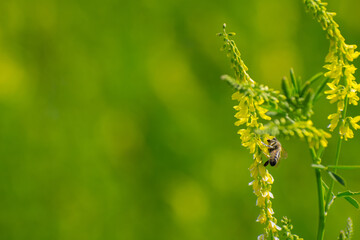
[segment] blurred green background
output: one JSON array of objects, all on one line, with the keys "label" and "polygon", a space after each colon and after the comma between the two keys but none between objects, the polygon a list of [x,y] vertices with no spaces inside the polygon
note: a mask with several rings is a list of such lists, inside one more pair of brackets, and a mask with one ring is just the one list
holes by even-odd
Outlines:
[{"label": "blurred green background", "polygon": [[[67,239],[182,240],[255,239],[262,231],[262,226],[255,222],[260,210],[254,205],[256,199],[247,183],[251,181],[248,168],[253,159],[242,146],[236,131],[231,88],[219,80],[220,75],[232,72],[224,53],[219,51],[222,41],[215,35],[226,21],[229,30],[237,32],[236,40],[252,79],[278,89],[281,79],[293,66],[297,75],[307,78],[322,70],[323,61],[328,49],[328,42],[320,27],[304,9],[301,1],[276,0],[236,1],[174,1],[156,0],[124,1],[106,0],[102,1],[6,0],[0,3],[0,239]],[[295,227],[294,232],[307,239],[315,239],[317,224],[317,199],[314,173],[310,166],[310,156],[304,142],[282,139],[289,156],[279,167],[270,169],[275,178],[273,208],[278,219],[285,215],[291,218]],[[360,2],[355,0],[341,1],[331,0],[328,8],[338,13],[337,20],[348,43],[360,45]],[[347,216],[352,216],[355,223],[355,239],[360,239],[360,213],[341,199],[334,206],[328,217],[326,239],[335,239],[340,229],[345,228]],[[343,145],[341,164],[358,164],[360,132],[354,139]],[[325,130],[328,123],[326,116],[335,110],[323,98],[315,108],[314,123]],[[338,171],[346,178],[350,189],[360,190],[359,171]],[[336,143],[334,137],[325,155],[324,163],[333,163]],[[352,114],[360,114],[359,108],[351,108]],[[336,190],[346,190],[338,186]]]}]

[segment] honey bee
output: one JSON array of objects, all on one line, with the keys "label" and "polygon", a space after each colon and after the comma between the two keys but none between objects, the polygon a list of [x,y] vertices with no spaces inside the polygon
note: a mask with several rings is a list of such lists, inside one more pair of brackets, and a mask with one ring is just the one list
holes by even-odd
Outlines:
[{"label": "honey bee", "polygon": [[[269,139],[267,140],[268,144],[263,143],[268,149],[269,154],[269,158],[264,164],[265,167],[270,163],[271,166],[276,166],[279,162],[281,158],[281,157],[285,158],[288,156],[282,147],[281,143],[274,137],[273,139]],[[282,156],[282,152],[283,154],[285,156]]]}]

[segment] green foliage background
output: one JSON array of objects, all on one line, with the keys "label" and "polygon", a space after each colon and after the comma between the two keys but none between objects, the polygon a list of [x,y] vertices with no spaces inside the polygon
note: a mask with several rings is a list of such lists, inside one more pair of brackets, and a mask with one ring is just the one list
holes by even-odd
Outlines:
[{"label": "green foliage background", "polygon": [[[259,214],[251,188],[247,185],[250,180],[248,168],[252,161],[251,157],[241,145],[234,124],[231,96],[233,90],[218,78],[221,74],[232,73],[228,60],[219,49],[223,43],[215,34],[221,31],[224,21],[228,26],[228,30],[237,32],[235,39],[252,78],[280,90],[280,80],[293,66],[297,75],[307,78],[320,71],[329,46],[320,27],[304,9],[301,1],[276,0],[236,1],[167,1],[163,0],[119,1],[112,0],[96,1],[15,0],[0,1],[0,239],[83,239],[166,240],[255,239],[263,227],[255,221]],[[285,215],[292,219],[295,233],[307,239],[315,239],[317,224],[317,207],[315,179],[306,143],[281,139],[289,155],[278,168],[270,169],[275,179],[273,208],[278,219]],[[355,0],[341,1],[331,0],[328,7],[339,14],[336,18],[348,43],[360,45],[360,2]],[[347,217],[351,216],[354,221],[354,239],[360,238],[360,216],[347,202],[339,199],[328,216],[326,239],[334,239],[345,226]],[[359,164],[359,132],[354,139],[343,145],[341,164]],[[324,130],[328,124],[327,115],[335,110],[323,98],[315,109],[315,123]],[[352,190],[360,190],[359,172],[339,170]],[[334,137],[324,157],[324,163],[333,163],[336,143]],[[359,115],[359,108],[351,108],[352,115]],[[337,185],[337,190],[345,190]]]}]

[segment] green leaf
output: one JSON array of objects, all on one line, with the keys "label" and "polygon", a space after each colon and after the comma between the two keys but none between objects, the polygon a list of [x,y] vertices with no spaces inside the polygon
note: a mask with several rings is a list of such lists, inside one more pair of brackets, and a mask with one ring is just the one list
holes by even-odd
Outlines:
[{"label": "green leaf", "polygon": [[[331,193],[331,198],[328,204],[327,203],[328,207],[327,205],[328,208],[328,210],[333,203],[336,198],[334,193],[332,191]],[[329,188],[326,183],[322,180],[321,179],[322,185],[326,193],[328,194]]]},{"label": "green leaf", "polygon": [[296,93],[299,94],[299,89],[298,82],[295,75],[293,68],[291,68],[290,71],[290,75],[292,83]]},{"label": "green leaf", "polygon": [[325,87],[328,81],[328,78],[324,78],[324,79],[317,89],[315,93],[314,100],[314,102],[318,100],[320,98],[321,94],[323,91],[323,90]]},{"label": "green leaf", "polygon": [[349,196],[343,198],[346,200],[352,205],[356,208],[359,209],[360,206],[359,205],[358,201],[353,198]]},{"label": "green leaf", "polygon": [[314,75],[313,75],[309,80],[305,81],[310,83],[310,85],[316,81],[320,79],[321,79],[322,75],[323,77],[323,72],[320,72]]},{"label": "green leaf", "polygon": [[322,180],[322,184],[325,190],[328,191],[329,189],[329,188],[325,182],[323,181],[325,180]]},{"label": "green leaf", "polygon": [[353,192],[349,190],[347,191],[338,193],[338,194],[335,196],[339,198],[340,197],[345,197],[349,196],[360,195],[360,192]]},{"label": "green leaf", "polygon": [[314,94],[311,88],[309,91],[307,91],[305,95],[303,104],[308,107],[308,105],[312,104],[312,101],[314,97]]},{"label": "green leaf", "polygon": [[288,100],[291,96],[291,90],[289,84],[289,83],[286,77],[283,77],[281,84],[282,89],[287,99],[288,97]]},{"label": "green leaf", "polygon": [[346,186],[345,181],[342,177],[335,173],[330,171],[327,171],[330,176],[331,177],[336,181],[342,185],[345,186],[345,184]]},{"label": "green leaf", "polygon": [[356,169],[360,168],[360,165],[336,165],[338,166],[334,165],[329,165],[326,167],[333,169]]},{"label": "green leaf", "polygon": [[311,167],[319,169],[327,169],[327,167],[323,165],[319,164],[311,164]]},{"label": "green leaf", "polygon": [[303,96],[305,93],[314,82],[320,79],[324,75],[322,74],[324,73],[320,72],[318,73],[313,76],[303,84],[300,94],[300,96]]}]

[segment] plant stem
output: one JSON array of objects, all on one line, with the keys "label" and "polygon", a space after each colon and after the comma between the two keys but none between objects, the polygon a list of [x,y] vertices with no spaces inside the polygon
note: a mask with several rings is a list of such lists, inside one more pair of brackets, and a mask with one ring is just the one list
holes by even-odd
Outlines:
[{"label": "plant stem", "polygon": [[[334,185],[334,181],[332,178],[331,183],[327,194],[326,201],[325,209],[325,213],[326,215],[329,209],[332,196],[332,193]],[[342,142],[342,137],[339,133],[339,137],[337,146],[335,163],[335,167],[338,166],[340,155],[341,148]],[[345,101],[345,105],[344,110],[342,114],[342,118],[343,120],[345,119],[348,105],[348,99],[346,96]],[[335,168],[334,170],[335,174],[337,172],[337,168]]]},{"label": "plant stem", "polygon": [[[322,184],[321,174],[320,169],[315,169],[315,173],[317,185],[318,193],[319,214],[319,220],[318,231],[317,240],[323,240],[324,236],[325,228],[325,219],[326,221],[325,215],[324,196]],[[314,148],[310,148],[310,151],[313,159],[313,163],[315,164],[319,164],[319,160],[317,156]]]}]

